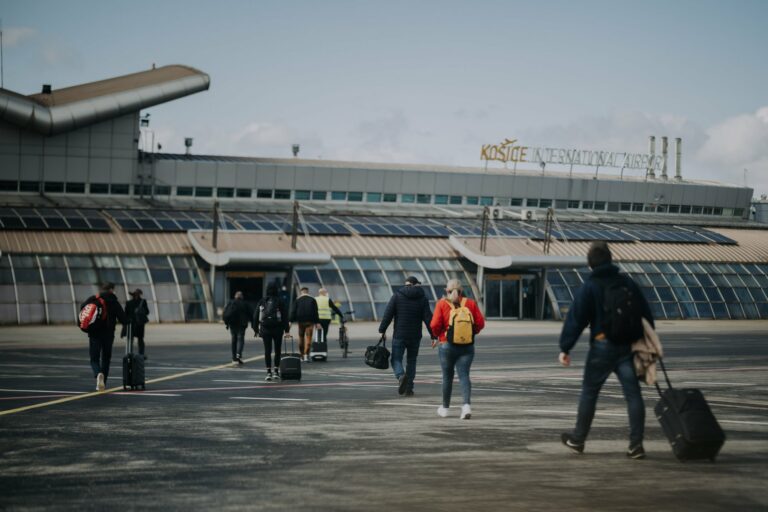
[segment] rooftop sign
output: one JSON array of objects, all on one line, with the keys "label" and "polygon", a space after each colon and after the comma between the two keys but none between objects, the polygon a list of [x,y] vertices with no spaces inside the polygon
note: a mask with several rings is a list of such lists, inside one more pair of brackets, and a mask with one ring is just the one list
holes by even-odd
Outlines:
[{"label": "rooftop sign", "polygon": [[577,165],[595,167],[609,167],[646,170],[651,169],[660,171],[662,167],[663,157],[659,155],[639,153],[616,152],[545,147],[529,147],[518,144],[516,139],[505,139],[501,144],[486,144],[481,147],[481,160],[519,163],[521,162],[570,165]]}]

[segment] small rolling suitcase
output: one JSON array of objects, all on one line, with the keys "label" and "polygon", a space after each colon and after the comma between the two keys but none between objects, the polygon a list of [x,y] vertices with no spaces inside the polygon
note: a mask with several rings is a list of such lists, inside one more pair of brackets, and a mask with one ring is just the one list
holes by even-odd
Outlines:
[{"label": "small rolling suitcase", "polygon": [[669,441],[676,458],[681,461],[700,459],[708,459],[714,461],[725,441],[725,435],[717,421],[703,395],[699,389],[685,388],[673,388],[669,380],[663,361],[659,360],[668,387],[663,391],[656,382],[656,386],[661,398],[654,408],[655,414],[661,425],[663,430]]},{"label": "small rolling suitcase", "polygon": [[143,355],[133,353],[133,347],[132,326],[130,322],[127,326],[126,349],[126,353],[123,359],[123,390],[130,389],[135,390],[140,387],[143,391],[145,388],[145,363]]},{"label": "small rolling suitcase", "polygon": [[326,361],[328,356],[328,345],[323,332],[322,328],[314,328],[313,337],[310,352],[310,358],[314,361]]},{"label": "small rolling suitcase", "polygon": [[[295,352],[294,340],[291,335],[284,336],[286,353],[282,355],[280,362],[280,376],[283,381],[288,380],[301,380],[301,354]],[[289,338],[291,342],[291,353],[287,352],[287,341]]]}]

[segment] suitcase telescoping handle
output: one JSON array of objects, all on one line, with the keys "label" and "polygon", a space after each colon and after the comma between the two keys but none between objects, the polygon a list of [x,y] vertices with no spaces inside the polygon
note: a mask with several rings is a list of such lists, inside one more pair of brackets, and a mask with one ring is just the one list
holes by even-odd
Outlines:
[{"label": "suitcase telescoping handle", "polygon": [[[285,341],[289,339],[290,339],[291,343],[291,352],[294,353],[295,351],[295,344],[293,336],[289,333],[285,333],[287,334],[284,334],[283,339]],[[286,347],[287,349],[287,345],[286,343]]]},{"label": "suitcase telescoping handle", "polygon": [[132,354],[132,322],[128,321],[126,328],[126,355],[131,354]]},{"label": "suitcase telescoping handle", "polygon": [[[658,361],[660,365],[664,375],[668,388],[668,389],[672,389],[673,387],[670,381],[662,358],[659,358]],[[656,383],[655,381],[655,386],[660,396],[662,395],[662,391],[657,381]]]}]

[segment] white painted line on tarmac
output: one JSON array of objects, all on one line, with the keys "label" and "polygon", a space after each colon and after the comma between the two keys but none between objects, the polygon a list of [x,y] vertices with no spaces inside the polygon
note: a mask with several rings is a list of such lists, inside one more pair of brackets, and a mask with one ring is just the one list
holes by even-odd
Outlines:
[{"label": "white painted line on tarmac", "polygon": [[386,402],[381,401],[373,403],[380,405],[400,406],[421,407],[425,407],[436,408],[436,404],[422,404],[410,402]]},{"label": "white painted line on tarmac", "polygon": [[277,401],[307,401],[310,399],[302,398],[276,398],[254,397],[230,397],[230,399],[241,400],[254,400]]},{"label": "white painted line on tarmac", "polygon": [[172,397],[178,397],[183,395],[178,394],[160,393],[149,392],[141,391],[124,391],[122,392],[115,393],[115,396],[149,396]]},{"label": "white painted line on tarmac", "polygon": [[745,421],[740,420],[718,420],[718,422],[723,423],[741,424],[750,425],[768,426],[768,422]]},{"label": "white painted line on tarmac", "polygon": [[49,390],[38,390],[22,389],[4,388],[0,388],[0,392],[15,392],[38,393],[45,393],[68,394],[80,394],[87,393],[84,391],[71,391]]},{"label": "white painted line on tarmac", "polygon": [[[544,410],[525,409],[523,412],[535,414],[555,414],[564,415],[575,416],[577,412],[576,410],[570,411]],[[621,417],[625,417],[628,415],[625,413],[613,413],[601,411],[598,410],[596,413],[597,416],[608,416]]]},{"label": "white painted line on tarmac", "polygon": [[759,384],[753,383],[736,383],[714,382],[705,382],[687,381],[683,381],[682,385],[687,385],[706,386],[710,385],[719,386],[755,386]]},{"label": "white painted line on tarmac", "polygon": [[211,381],[216,382],[241,383],[259,384],[264,383],[265,383],[264,379],[254,380],[247,380],[225,379],[214,379]]}]

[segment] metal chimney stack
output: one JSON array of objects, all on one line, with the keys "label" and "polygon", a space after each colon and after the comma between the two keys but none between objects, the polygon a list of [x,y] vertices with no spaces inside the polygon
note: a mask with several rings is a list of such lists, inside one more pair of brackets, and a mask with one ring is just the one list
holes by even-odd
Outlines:
[{"label": "metal chimney stack", "polygon": [[675,144],[676,148],[675,149],[676,153],[675,164],[675,180],[680,181],[682,180],[681,169],[681,146],[682,142],[681,138],[675,138]]},{"label": "metal chimney stack", "polygon": [[647,170],[647,176],[651,178],[655,178],[655,175],[653,163],[655,156],[655,136],[649,136],[649,150],[650,158]]},{"label": "metal chimney stack", "polygon": [[663,180],[668,180],[668,137],[663,135],[662,140],[662,167],[661,176]]}]

